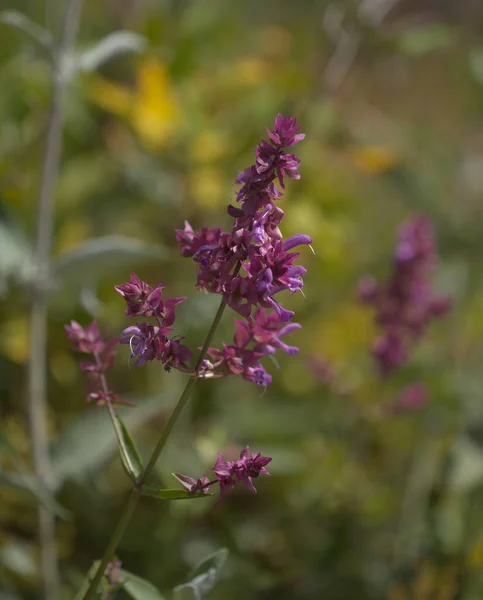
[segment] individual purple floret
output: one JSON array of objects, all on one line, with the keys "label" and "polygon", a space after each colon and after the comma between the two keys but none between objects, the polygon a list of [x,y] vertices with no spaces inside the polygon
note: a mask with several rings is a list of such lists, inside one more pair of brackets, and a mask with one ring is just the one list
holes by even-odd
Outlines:
[{"label": "individual purple floret", "polygon": [[430,285],[430,275],[437,262],[434,234],[430,221],[423,216],[417,216],[400,227],[398,241],[394,255],[392,272],[387,283],[383,284],[379,283],[371,276],[364,277],[359,283],[358,292],[361,301],[373,306],[376,312],[375,321],[382,331],[380,336],[374,343],[373,352],[383,376],[387,376],[405,363],[415,342],[422,337],[428,324],[432,319],[443,316],[452,305],[449,297],[433,297]]},{"label": "individual purple floret", "polygon": [[240,482],[244,484],[253,494],[257,492],[252,480],[261,474],[270,475],[269,471],[264,467],[271,462],[272,458],[268,457],[264,457],[259,453],[253,455],[247,447],[241,451],[239,460],[231,461],[227,461],[220,452],[215,464],[211,471],[215,473],[215,479],[211,481],[206,477],[196,479],[180,474],[173,474],[189,492],[207,491],[209,487],[218,484],[220,487],[220,497],[217,504],[221,502],[228,492]]}]

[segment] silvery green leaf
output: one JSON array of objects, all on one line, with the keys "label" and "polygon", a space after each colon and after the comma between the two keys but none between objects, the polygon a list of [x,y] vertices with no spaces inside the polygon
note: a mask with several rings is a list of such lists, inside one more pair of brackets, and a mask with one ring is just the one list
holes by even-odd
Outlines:
[{"label": "silvery green leaf", "polygon": [[37,566],[34,557],[34,550],[28,546],[25,542],[15,538],[11,538],[5,541],[0,548],[0,565],[19,576],[23,578],[32,577],[37,574]]},{"label": "silvery green leaf", "polygon": [[200,600],[206,596],[214,587],[226,562],[229,552],[227,548],[222,548],[201,561],[195,568],[190,575],[190,581],[184,584],[178,586],[173,589],[173,600]]},{"label": "silvery green leaf", "polygon": [[469,491],[482,483],[483,479],[483,453],[480,447],[467,438],[463,437],[455,443],[454,452],[449,481],[451,488],[461,493]]},{"label": "silvery green leaf", "polygon": [[142,52],[147,48],[148,42],[146,38],[136,33],[128,31],[119,31],[109,34],[90,48],[77,56],[77,63],[79,70],[90,72],[95,70],[113,58],[120,55],[132,52]]},{"label": "silvery green leaf", "polygon": [[33,274],[33,269],[32,250],[27,240],[21,231],[13,224],[2,220],[0,223],[0,295],[5,291],[9,280],[13,280],[23,283],[30,280]]},{"label": "silvery green leaf", "polygon": [[6,10],[1,12],[0,13],[0,23],[7,25],[20,31],[28,35],[32,39],[39,44],[42,48],[51,52],[54,44],[52,36],[49,32],[22,13],[14,10]]},{"label": "silvery green leaf", "polygon": [[120,582],[123,590],[134,600],[165,600],[164,596],[159,591],[155,586],[148,581],[127,571],[121,569],[121,577]]},{"label": "silvery green leaf", "polygon": [[0,470],[0,487],[6,487],[13,488],[32,495],[38,501],[49,510],[60,517],[66,519],[70,518],[70,512],[58,503],[53,495],[39,479],[35,476],[11,472]]},{"label": "silvery green leaf", "polygon": [[161,247],[147,244],[137,239],[118,235],[108,235],[88,240],[73,250],[57,258],[53,264],[53,276],[62,283],[72,284],[80,288],[87,282],[93,282],[113,269],[125,267],[131,263],[146,260],[162,260],[166,258],[167,251]]}]

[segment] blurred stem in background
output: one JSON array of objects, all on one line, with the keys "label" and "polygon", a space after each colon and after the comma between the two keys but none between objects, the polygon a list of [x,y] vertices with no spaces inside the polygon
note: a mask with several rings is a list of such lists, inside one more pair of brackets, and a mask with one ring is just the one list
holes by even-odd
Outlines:
[{"label": "blurred stem in background", "polygon": [[[48,445],[46,376],[47,362],[47,318],[50,259],[52,240],[54,192],[59,169],[62,132],[62,107],[63,95],[67,82],[65,70],[66,58],[74,42],[81,8],[82,0],[69,0],[66,6],[65,16],[58,48],[53,50],[52,87],[50,109],[47,126],[47,133],[37,210],[37,227],[34,259],[35,281],[31,299],[30,320],[31,333],[30,342],[30,358],[28,370],[29,390],[29,416],[33,459],[36,476],[51,488],[52,471]],[[57,600],[59,596],[59,578],[56,554],[55,533],[55,515],[47,508],[39,504],[39,532],[41,551],[41,570],[45,598],[49,600]]]}]

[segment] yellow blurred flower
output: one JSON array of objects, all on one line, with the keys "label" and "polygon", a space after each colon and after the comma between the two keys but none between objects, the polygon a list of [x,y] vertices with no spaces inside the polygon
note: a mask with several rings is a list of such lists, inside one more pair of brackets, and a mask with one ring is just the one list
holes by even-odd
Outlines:
[{"label": "yellow blurred flower", "polygon": [[293,41],[293,37],[290,31],[278,25],[272,25],[261,30],[259,42],[259,46],[262,52],[268,56],[279,58],[283,58],[289,54],[292,48]]},{"label": "yellow blurred flower", "polygon": [[87,217],[80,217],[66,222],[62,227],[59,233],[56,248],[59,254],[69,251],[76,247],[90,237],[92,233],[92,223]]},{"label": "yellow blurred flower", "polygon": [[374,175],[388,171],[401,163],[401,154],[393,148],[382,146],[355,146],[349,151],[356,167],[363,172]]},{"label": "yellow blurred flower", "polygon": [[136,84],[134,90],[97,76],[88,83],[91,98],[98,106],[128,121],[147,148],[152,149],[162,148],[169,144],[174,133],[178,130],[183,121],[180,107],[174,87],[165,67],[158,59],[148,58],[141,62],[136,75]]},{"label": "yellow blurred flower", "polygon": [[58,382],[66,386],[72,383],[75,379],[78,373],[77,364],[73,357],[67,352],[61,351],[63,352],[57,352],[51,355],[49,363],[53,375]]},{"label": "yellow blurred flower", "polygon": [[256,57],[247,57],[235,63],[234,70],[234,74],[236,75],[236,79],[241,83],[249,86],[258,85],[265,82],[266,79],[269,74],[270,70],[269,66],[267,62]]},{"label": "yellow blurred flower", "polygon": [[226,198],[223,197],[224,185],[224,176],[221,170],[213,168],[199,168],[192,171],[190,175],[190,184],[189,182],[190,193],[199,207],[210,209],[227,203]]},{"label": "yellow blurred flower", "polygon": [[315,353],[321,353],[336,365],[344,365],[348,364],[370,348],[374,335],[373,315],[366,308],[353,303],[342,304],[330,311],[328,315],[323,316],[321,322],[314,327],[314,340],[317,340],[317,346],[313,349]]},{"label": "yellow blurred flower", "polygon": [[221,158],[226,152],[227,142],[226,136],[221,132],[214,130],[206,130],[195,137],[191,145],[191,156],[193,160],[198,163],[210,163],[215,162]]},{"label": "yellow blurred flower", "polygon": [[2,354],[15,363],[22,364],[28,360],[29,356],[29,323],[25,317],[21,317],[16,319],[11,319],[2,326],[0,338],[0,347]]}]

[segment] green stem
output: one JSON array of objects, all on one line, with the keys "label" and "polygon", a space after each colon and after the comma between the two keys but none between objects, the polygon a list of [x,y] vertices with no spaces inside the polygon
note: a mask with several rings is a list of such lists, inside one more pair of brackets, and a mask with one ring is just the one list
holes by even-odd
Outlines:
[{"label": "green stem", "polygon": [[[157,461],[162,452],[171,433],[183,409],[187,403],[198,380],[201,367],[226,307],[226,301],[222,299],[197,360],[194,370],[183,391],[174,409],[164,427],[158,442],[139,481],[133,489],[125,506],[119,521],[114,531],[101,561],[86,593],[83,600],[93,600],[101,580],[108,565],[113,558],[119,544],[130,521],[140,496],[141,488],[152,472]],[[239,262],[233,273],[233,278],[237,275],[241,266]]]},{"label": "green stem", "polygon": [[97,569],[86,593],[83,600],[94,600],[100,582],[108,565],[112,559],[123,536],[130,521],[140,497],[140,492],[135,488],[133,488],[119,520]]},{"label": "green stem", "polygon": [[188,381],[182,393],[178,402],[164,427],[158,442],[155,448],[140,480],[140,485],[143,485],[151,473],[168,439],[171,432],[183,409],[187,403],[196,384],[199,378],[199,372],[219,323],[226,307],[226,302],[222,300],[213,321],[195,366],[193,375]]}]

